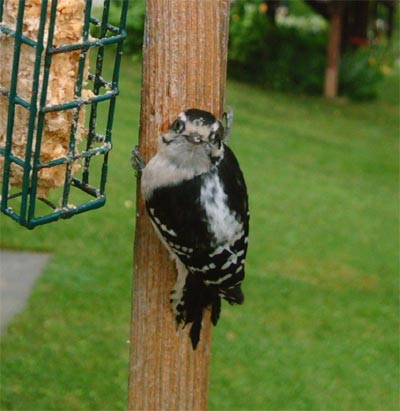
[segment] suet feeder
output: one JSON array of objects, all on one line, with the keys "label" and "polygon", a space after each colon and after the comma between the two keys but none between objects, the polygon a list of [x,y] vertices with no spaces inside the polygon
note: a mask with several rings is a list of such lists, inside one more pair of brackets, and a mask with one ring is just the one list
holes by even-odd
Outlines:
[{"label": "suet feeder", "polygon": [[[128,1],[119,2],[119,23],[110,22],[110,0],[105,0],[99,18],[92,16],[92,0],[0,0],[0,175],[2,179],[1,211],[22,225],[31,229],[36,226],[104,206],[108,156],[112,147],[111,136],[116,98],[118,94],[118,81],[123,42],[126,36],[125,26]],[[109,79],[103,72],[103,63],[112,57],[114,63],[107,63],[107,70],[112,72]]]}]

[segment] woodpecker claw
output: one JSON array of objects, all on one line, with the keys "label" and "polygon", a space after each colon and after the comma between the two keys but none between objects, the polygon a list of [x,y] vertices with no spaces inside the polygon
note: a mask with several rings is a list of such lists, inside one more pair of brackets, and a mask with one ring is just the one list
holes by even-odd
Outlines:
[{"label": "woodpecker claw", "polygon": [[132,149],[131,156],[131,164],[134,170],[138,173],[142,171],[145,167],[145,164],[143,158],[142,158],[137,145]]}]

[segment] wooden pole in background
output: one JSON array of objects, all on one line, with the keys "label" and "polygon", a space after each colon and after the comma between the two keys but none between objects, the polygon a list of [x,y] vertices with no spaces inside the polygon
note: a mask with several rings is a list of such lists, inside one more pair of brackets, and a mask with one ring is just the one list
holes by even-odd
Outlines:
[{"label": "wooden pole in background", "polygon": [[337,1],[336,0],[328,5],[328,10],[330,18],[330,26],[327,51],[327,61],[325,73],[324,92],[324,96],[328,98],[335,98],[338,94],[338,86],[340,62],[340,49],[342,25],[342,19],[344,4],[341,0]]},{"label": "wooden pole in background", "polygon": [[[192,107],[207,110],[218,116],[222,116],[225,92],[229,14],[229,0],[147,0],[143,58],[142,99],[139,149],[146,162],[157,152],[157,139],[169,126],[181,111]],[[175,267],[166,251],[156,236],[146,213],[138,182],[136,233],[135,238],[133,296],[128,410],[133,411],[183,410],[190,411],[207,409],[208,374],[211,343],[211,327],[209,317],[204,319],[200,342],[196,351],[192,350],[188,334],[189,328],[177,332],[175,320],[169,309],[169,295],[176,277]]]}]

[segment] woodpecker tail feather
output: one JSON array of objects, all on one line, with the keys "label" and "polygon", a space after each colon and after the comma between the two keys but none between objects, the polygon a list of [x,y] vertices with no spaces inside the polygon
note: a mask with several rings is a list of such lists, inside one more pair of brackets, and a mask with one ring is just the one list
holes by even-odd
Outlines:
[{"label": "woodpecker tail feather", "polygon": [[188,273],[186,279],[180,306],[181,312],[176,317],[178,323],[183,322],[185,326],[191,323],[190,337],[193,349],[196,349],[200,338],[200,334],[202,326],[202,321],[204,310],[209,307],[211,308],[211,320],[214,326],[217,324],[219,318],[221,307],[221,299],[218,293],[218,288],[213,285],[206,285],[200,275],[196,274]]},{"label": "woodpecker tail feather", "polygon": [[211,320],[214,327],[219,320],[221,309],[221,298],[223,298],[231,304],[241,304],[244,298],[241,289],[240,284],[232,286],[222,287],[217,284],[206,284],[200,274],[194,274],[189,272],[187,275],[181,298],[178,304],[174,305],[178,309],[174,311],[178,323],[184,323],[184,327],[191,323],[190,337],[193,349],[196,349],[200,338],[200,334],[202,326],[202,320],[205,308],[211,309]]}]

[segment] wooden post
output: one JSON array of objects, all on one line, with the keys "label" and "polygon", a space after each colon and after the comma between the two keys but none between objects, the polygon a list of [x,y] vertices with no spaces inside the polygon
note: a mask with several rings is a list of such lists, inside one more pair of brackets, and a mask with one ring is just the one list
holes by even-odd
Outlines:
[{"label": "wooden post", "polygon": [[[157,151],[157,139],[169,126],[181,111],[192,108],[206,109],[218,116],[222,114],[225,94],[229,14],[229,0],[147,0],[143,58],[142,101],[139,149],[146,163]],[[189,328],[177,331],[176,324],[169,307],[169,295],[176,277],[175,267],[166,251],[156,236],[146,213],[138,182],[136,231],[135,240],[134,266],[129,389],[128,410],[134,411],[185,410],[207,410],[208,373],[210,353],[211,333],[210,318],[205,318],[199,344],[195,352],[192,348],[188,334]]]},{"label": "wooden post", "polygon": [[327,51],[327,61],[325,74],[324,95],[325,97],[332,98],[337,97],[338,91],[339,63],[340,65],[340,51],[341,35],[342,19],[343,3],[340,1],[333,1],[328,7],[330,18],[330,27]]}]

